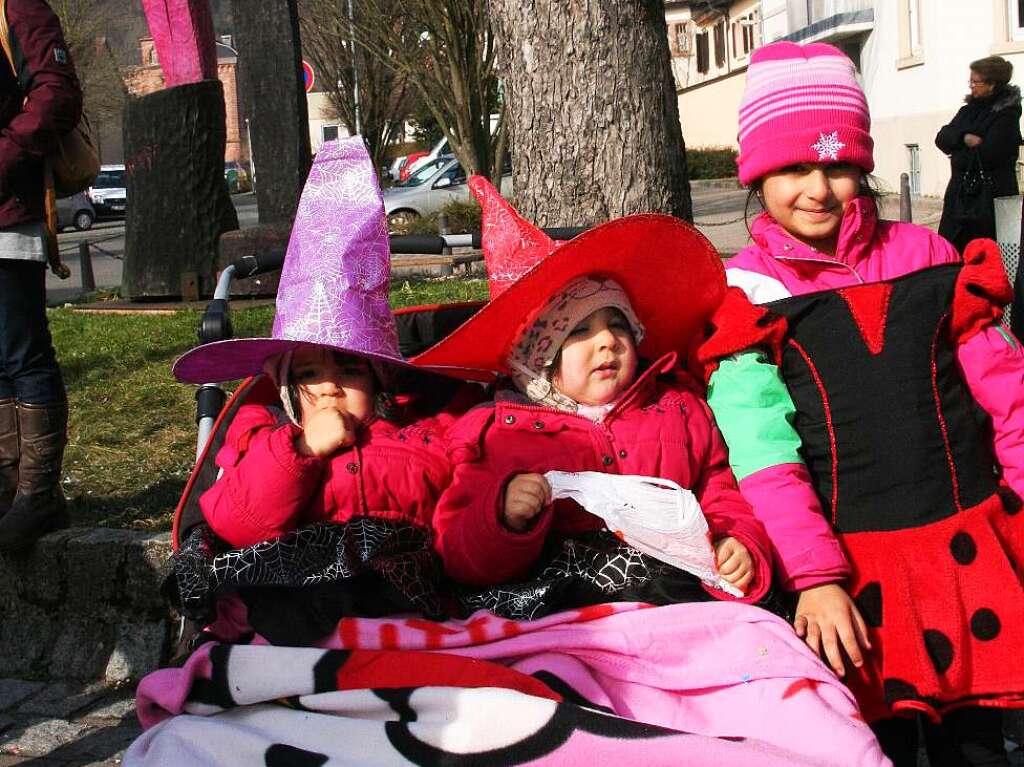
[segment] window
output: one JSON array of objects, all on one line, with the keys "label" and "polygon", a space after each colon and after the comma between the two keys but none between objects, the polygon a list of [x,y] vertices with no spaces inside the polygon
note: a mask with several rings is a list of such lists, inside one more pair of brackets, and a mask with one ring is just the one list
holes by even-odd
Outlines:
[{"label": "window", "polygon": [[715,25],[714,30],[715,59],[716,67],[723,68],[726,63],[726,33],[725,22],[723,21]]},{"label": "window", "polygon": [[[466,175],[462,168],[461,164],[456,163],[441,175],[438,180],[445,178],[450,180],[450,186],[454,186],[464,184],[466,183]],[[438,184],[435,181],[435,186]]]},{"label": "window", "polygon": [[672,51],[674,56],[690,56],[690,38],[686,31],[686,23],[673,24],[671,40]]},{"label": "window", "polygon": [[335,125],[325,125],[321,127],[321,133],[322,141],[325,142],[332,141],[338,139],[339,133],[339,126]]},{"label": "window", "polygon": [[908,15],[909,37],[909,46],[911,55],[917,55],[921,53],[921,30],[920,21],[919,0],[908,0],[907,11]]},{"label": "window", "polygon": [[743,55],[747,55],[752,51],[755,46],[755,16],[752,14],[745,18],[742,24],[743,38]]},{"label": "window", "polygon": [[906,147],[908,152],[909,170],[909,181],[910,193],[913,195],[921,195],[921,170],[920,149],[918,144],[908,144]]},{"label": "window", "polygon": [[1009,39],[1017,41],[1024,41],[1024,0],[1008,0],[1009,22]]},{"label": "window", "polygon": [[707,30],[695,35],[695,45],[697,61],[697,71],[705,75],[709,70],[709,39]]}]

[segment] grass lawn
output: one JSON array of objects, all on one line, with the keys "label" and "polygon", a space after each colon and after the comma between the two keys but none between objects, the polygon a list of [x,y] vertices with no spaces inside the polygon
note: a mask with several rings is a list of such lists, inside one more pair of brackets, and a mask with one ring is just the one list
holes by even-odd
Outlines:
[{"label": "grass lawn", "polygon": [[[127,315],[93,314],[62,308],[48,311],[51,331],[66,381],[70,405],[70,437],[64,464],[64,488],[69,500],[74,525],[162,530],[170,527],[171,515],[193,466],[196,437],[194,387],[176,382],[169,373],[172,360],[195,344],[199,311],[183,311],[170,315]],[[486,282],[481,279],[397,280],[392,284],[391,301],[395,308],[433,303],[443,303],[487,298]],[[232,319],[236,337],[268,335],[273,317],[273,307],[241,308],[243,300],[233,305]]]}]

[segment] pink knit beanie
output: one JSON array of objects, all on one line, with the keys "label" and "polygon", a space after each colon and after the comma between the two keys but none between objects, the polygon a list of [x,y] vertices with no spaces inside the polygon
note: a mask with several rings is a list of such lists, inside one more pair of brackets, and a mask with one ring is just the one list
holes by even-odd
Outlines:
[{"label": "pink knit beanie", "polygon": [[852,61],[836,47],[822,43],[803,45],[783,40],[760,48],[753,53],[747,72],[745,89],[740,107],[738,125],[740,150],[737,160],[740,183],[747,185],[770,172],[797,163],[846,162],[871,172],[874,166],[868,107]]}]

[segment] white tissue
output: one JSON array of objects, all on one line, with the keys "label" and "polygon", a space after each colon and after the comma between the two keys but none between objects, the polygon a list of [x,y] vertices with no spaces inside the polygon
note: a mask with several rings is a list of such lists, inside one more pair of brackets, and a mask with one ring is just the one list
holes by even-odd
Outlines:
[{"label": "white tissue", "polygon": [[608,527],[629,545],[665,563],[690,573],[716,588],[741,598],[743,593],[718,575],[707,522],[699,504],[692,492],[669,480],[650,477],[608,474],[597,472],[570,472],[550,471],[544,475],[551,487],[552,499],[572,499],[589,512],[602,519]]}]

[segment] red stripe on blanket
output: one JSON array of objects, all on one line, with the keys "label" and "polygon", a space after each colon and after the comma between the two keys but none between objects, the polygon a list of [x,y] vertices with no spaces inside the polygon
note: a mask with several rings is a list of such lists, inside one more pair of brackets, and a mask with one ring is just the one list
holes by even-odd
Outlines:
[{"label": "red stripe on blanket", "polygon": [[337,690],[372,689],[402,689],[432,686],[441,687],[476,688],[495,687],[517,691],[525,694],[561,702],[563,698],[537,679],[496,663],[440,653],[426,653],[415,651],[352,651],[336,674]]}]

